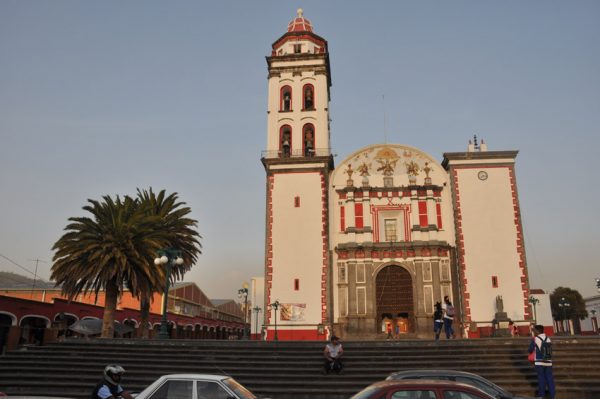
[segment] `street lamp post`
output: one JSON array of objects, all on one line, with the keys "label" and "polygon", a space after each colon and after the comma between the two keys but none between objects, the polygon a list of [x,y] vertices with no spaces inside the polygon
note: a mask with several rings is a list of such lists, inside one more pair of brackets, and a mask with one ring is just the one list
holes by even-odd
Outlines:
[{"label": "street lamp post", "polygon": [[253,309],[253,310],[256,314],[255,319],[255,328],[257,340],[259,339],[258,326],[258,322],[259,314],[262,310],[259,306],[255,306]]},{"label": "street lamp post", "polygon": [[238,298],[244,298],[244,318],[243,335],[242,339],[246,340],[248,339],[247,324],[247,318],[248,310],[247,306],[248,296],[248,284],[244,283],[242,288],[238,290]]},{"label": "street lamp post", "polygon": [[279,301],[277,299],[276,301],[270,304],[271,308],[274,309],[275,313],[274,322],[275,331],[274,332],[274,341],[278,341],[277,322],[277,311],[278,309],[281,305]]},{"label": "street lamp post", "polygon": [[528,301],[529,303],[533,305],[534,317],[534,324],[537,324],[537,317],[536,310],[536,306],[540,301],[539,299],[533,296],[529,296]]},{"label": "street lamp post", "polygon": [[169,339],[167,314],[168,298],[170,283],[170,277],[173,265],[183,265],[183,260],[181,257],[181,251],[173,248],[158,250],[158,257],[154,259],[155,265],[166,265],[165,289],[163,299],[163,310],[160,329],[158,336],[159,339]]},{"label": "street lamp post", "polygon": [[570,303],[563,297],[562,296],[558,304],[559,308],[562,310],[563,316],[563,321],[567,320],[566,329],[563,326],[565,334],[568,333],[570,336],[570,329],[569,322],[567,318],[568,307],[569,309],[570,307]]},{"label": "street lamp post", "polygon": [[600,278],[597,278],[595,279],[596,283],[596,287],[599,293],[600,291]]}]

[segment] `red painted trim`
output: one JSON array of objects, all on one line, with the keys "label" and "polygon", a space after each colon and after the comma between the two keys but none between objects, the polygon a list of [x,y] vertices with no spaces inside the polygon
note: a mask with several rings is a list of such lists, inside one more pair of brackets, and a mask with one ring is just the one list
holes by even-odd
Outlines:
[{"label": "red painted trim", "polygon": [[273,51],[275,51],[288,41],[296,41],[307,40],[316,44],[322,49],[321,53],[326,52],[327,50],[327,42],[324,40],[320,40],[315,37],[317,35],[308,35],[310,34],[302,35],[288,35],[286,34],[279,39],[279,40],[275,42],[272,46]]},{"label": "red painted trim", "polygon": [[492,276],[491,278],[492,284],[492,288],[498,288],[498,277],[496,276]]},{"label": "red painted trim", "polygon": [[522,293],[522,298],[524,309],[524,313],[525,319],[531,319],[533,316],[531,307],[528,300],[529,296],[529,291],[528,274],[525,250],[524,238],[522,223],[520,213],[520,207],[518,198],[516,178],[515,175],[514,165],[508,166],[514,210],[514,221],[517,232],[517,238],[516,242],[517,252],[519,255],[519,268],[521,269]]},{"label": "red painted trim", "polygon": [[428,222],[427,205],[427,201],[418,201],[419,217],[419,222],[421,227],[428,227]]},{"label": "red painted trim", "polygon": [[[287,85],[281,87],[280,92],[280,111],[285,112],[292,111],[293,109],[293,94],[291,86]],[[284,107],[284,93],[285,89],[289,89],[290,99],[290,105],[289,110],[285,110]]]},{"label": "red painted trim", "polygon": [[345,231],[345,207],[346,206],[342,205],[340,207],[340,231],[343,232]]},{"label": "red painted trim", "polygon": [[[309,83],[308,83],[303,86],[302,93],[302,110],[305,111],[311,111],[316,109],[316,101],[315,90],[313,85]],[[312,90],[312,94],[313,100],[312,108],[306,108],[305,98],[306,90],[309,86]]]},{"label": "red painted trim", "polygon": [[358,228],[362,228],[364,227],[363,206],[362,202],[360,203],[355,203],[355,227]]},{"label": "red painted trim", "polygon": [[438,229],[440,229],[441,230],[443,228],[441,210],[441,205],[440,203],[436,203],[436,207],[437,225]]},{"label": "red painted trim", "polygon": [[379,206],[371,205],[370,211],[372,216],[373,226],[373,242],[380,242],[379,225],[379,219],[378,215],[380,211],[391,210],[404,211],[404,235],[405,239],[404,241],[408,242],[412,240],[411,236],[410,219],[411,210],[410,205],[406,204],[402,204],[400,205],[393,205]]},{"label": "red painted trim", "polygon": [[321,323],[324,323],[327,318],[327,285],[328,287],[327,273],[329,262],[329,233],[328,222],[329,218],[328,211],[328,182],[325,172],[321,172],[320,175],[321,180],[322,202],[322,260],[321,293]]},{"label": "red painted trim", "polygon": [[[278,324],[278,340],[283,341],[289,341],[312,340],[326,340],[326,334],[319,334],[317,329],[286,329],[284,324],[281,328]],[[274,328],[269,328],[267,332],[267,340],[270,341],[274,339]]]},{"label": "red painted trim", "polygon": [[272,312],[266,310],[268,308],[268,304],[272,303],[271,298],[271,291],[273,275],[273,267],[272,263],[273,259],[272,235],[273,219],[273,202],[272,198],[274,185],[274,175],[267,176],[267,197],[266,199],[267,203],[266,216],[267,220],[266,233],[266,245],[265,268],[265,294],[266,302],[265,307],[266,324],[271,324],[271,316]]},{"label": "red painted trim", "polygon": [[453,189],[453,195],[456,237],[456,241],[458,260],[458,277],[463,293],[463,308],[464,312],[463,317],[466,322],[471,322],[470,296],[465,272],[466,268],[464,254],[465,256],[464,243],[464,236],[462,228],[462,218],[460,197],[458,173],[453,167],[450,170],[450,178]]},{"label": "red painted trim", "polygon": [[292,132],[292,127],[289,125],[285,124],[280,127],[279,136],[279,148],[280,154],[284,155],[283,154],[283,135],[286,128],[289,132],[289,147],[290,155],[291,157],[292,149],[292,141],[293,137]]},{"label": "red painted trim", "polygon": [[308,123],[303,126],[302,133],[302,153],[306,156],[310,155],[306,153],[306,140],[307,130],[312,130],[312,150],[314,151],[316,147],[316,131],[314,126],[312,123]]}]

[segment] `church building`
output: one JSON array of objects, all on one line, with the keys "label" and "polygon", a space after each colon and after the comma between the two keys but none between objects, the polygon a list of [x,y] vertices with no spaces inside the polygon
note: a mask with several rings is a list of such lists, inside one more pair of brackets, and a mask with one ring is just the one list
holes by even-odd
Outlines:
[{"label": "church building", "polygon": [[441,161],[422,150],[403,144],[374,144],[357,150],[335,166],[330,145],[329,110],[331,76],[327,41],[313,32],[311,24],[298,9],[298,15],[290,22],[286,33],[276,40],[268,57],[268,101],[267,146],[261,159],[266,171],[266,215],[264,303],[271,306],[263,315],[267,340],[319,340],[333,334],[349,339],[376,339],[391,330],[398,337],[431,338],[434,305],[447,295],[455,308],[456,336],[484,336],[500,330],[508,319],[525,326],[532,318],[522,226],[515,173],[516,151],[491,151],[483,141],[470,141],[465,152],[444,152]]}]

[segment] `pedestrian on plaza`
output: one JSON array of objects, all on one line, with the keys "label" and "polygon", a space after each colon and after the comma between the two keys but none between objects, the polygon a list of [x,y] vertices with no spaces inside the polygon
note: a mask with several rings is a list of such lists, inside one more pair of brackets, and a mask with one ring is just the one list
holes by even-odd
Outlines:
[{"label": "pedestrian on plaza", "polygon": [[444,313],[444,326],[446,337],[447,339],[451,339],[455,338],[455,334],[452,326],[454,318],[455,312],[454,306],[453,306],[451,300],[450,302],[449,296],[444,296],[444,303],[442,306]]},{"label": "pedestrian on plaza", "polygon": [[537,396],[545,399],[546,389],[547,388],[551,399],[555,399],[555,385],[553,375],[552,352],[552,345],[550,340],[544,333],[544,329],[543,325],[535,325],[533,328],[534,337],[528,348],[528,352],[531,353],[535,352],[534,366],[537,374],[538,386]]},{"label": "pedestrian on plaza", "polygon": [[116,364],[106,365],[104,372],[104,379],[96,385],[90,399],[133,399],[130,393],[123,389],[120,384],[122,376],[125,372],[124,368]]},{"label": "pedestrian on plaza", "polygon": [[441,302],[436,302],[433,317],[434,322],[433,324],[433,328],[435,335],[435,340],[438,341],[443,327],[444,325],[443,312]]},{"label": "pedestrian on plaza", "polygon": [[342,372],[343,366],[342,362],[343,348],[337,336],[333,335],[331,338],[329,343],[325,346],[324,353],[324,359],[325,357],[324,365],[325,373],[328,374],[332,372],[339,374]]},{"label": "pedestrian on plaza", "polygon": [[392,324],[391,322],[387,322],[386,324],[387,340],[389,340],[393,338],[392,332],[393,328],[392,329]]}]

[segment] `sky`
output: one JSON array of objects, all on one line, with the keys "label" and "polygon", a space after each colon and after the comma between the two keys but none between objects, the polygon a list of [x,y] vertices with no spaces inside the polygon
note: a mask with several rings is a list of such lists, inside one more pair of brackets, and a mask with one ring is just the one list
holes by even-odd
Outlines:
[{"label": "sky", "polygon": [[48,280],[53,254],[51,247],[61,236],[69,217],[86,215],[82,208],[88,200],[106,195],[135,195],[137,187],[176,192],[198,222],[203,254],[184,280],[196,282],[210,298],[234,298],[245,280],[264,274],[265,172],[259,158],[266,147],[267,68],[265,57],[301,6],[315,33],[328,40],[331,65],[331,143],[337,165],[358,148],[385,141],[418,147],[441,162],[444,152],[464,151],[474,133],[485,140],[490,150],[519,150],[516,167],[531,288],[551,290],[560,285],[579,290],[584,297],[596,294],[595,278],[600,276],[598,257],[600,179],[595,167],[600,138],[600,1],[278,1],[63,1],[0,0],[0,269],[31,276],[37,264],[39,277]]}]

